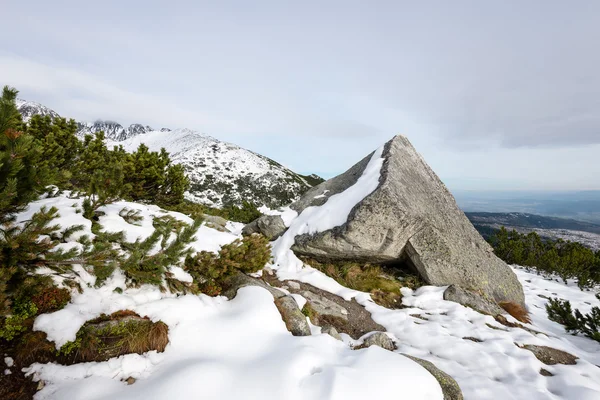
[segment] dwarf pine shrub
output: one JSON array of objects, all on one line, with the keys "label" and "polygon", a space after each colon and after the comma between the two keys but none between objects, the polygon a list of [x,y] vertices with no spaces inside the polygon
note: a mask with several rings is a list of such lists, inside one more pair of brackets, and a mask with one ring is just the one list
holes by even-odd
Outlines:
[{"label": "dwarf pine shrub", "polygon": [[[562,324],[567,332],[574,334],[580,333],[596,341],[600,342],[600,308],[597,306],[592,307],[590,313],[584,314],[577,309],[573,310],[569,301],[556,298],[551,298],[546,306],[547,315],[549,319]],[[600,301],[600,293],[595,295]]]},{"label": "dwarf pine shrub", "polygon": [[221,285],[223,280],[239,272],[250,273],[256,272],[263,268],[270,259],[271,255],[270,245],[268,239],[261,235],[254,234],[245,237],[241,240],[238,239],[231,243],[223,246],[217,255],[211,252],[203,251],[199,252],[193,257],[188,257],[184,264],[184,268],[194,279],[198,284],[203,293],[211,295],[218,295],[222,289]]}]

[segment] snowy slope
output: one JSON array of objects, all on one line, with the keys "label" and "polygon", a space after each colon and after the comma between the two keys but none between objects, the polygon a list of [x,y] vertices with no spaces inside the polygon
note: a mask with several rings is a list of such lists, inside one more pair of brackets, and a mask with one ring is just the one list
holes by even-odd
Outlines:
[{"label": "snowy slope", "polygon": [[[171,130],[167,128],[156,130],[147,125],[135,124],[125,127],[116,122],[108,121],[78,122],[79,129],[77,133],[79,137],[103,131],[110,144],[123,145],[127,151],[135,151],[141,142],[156,151],[163,147],[170,153],[173,161],[184,166],[191,181],[191,188],[186,195],[190,200],[218,207],[230,203],[239,205],[245,200],[260,205],[276,208],[290,203],[295,200],[311,186],[322,181],[318,176],[312,175],[305,178],[272,160],[233,144],[223,142],[201,133],[187,129]],[[56,112],[38,103],[19,100],[18,107],[26,121],[34,114],[49,115],[54,118],[59,116]]]},{"label": "snowy slope", "polygon": [[290,203],[308,189],[309,185],[302,177],[270,159],[240,147],[188,129],[178,129],[167,132],[151,131],[114,144],[122,145],[127,151],[135,151],[140,144],[144,143],[152,150],[158,151],[163,147],[169,152],[173,162],[183,165],[191,182],[188,198],[194,201],[217,206],[231,202],[238,204],[245,200],[275,208]]},{"label": "snowy slope", "polygon": [[[541,333],[500,325],[492,318],[455,303],[443,300],[444,287],[425,286],[415,291],[403,288],[403,309],[390,310],[373,303],[368,294],[345,288],[319,271],[292,263],[288,265],[273,265],[289,277],[307,282],[348,299],[353,298],[369,310],[375,321],[383,325],[399,348],[393,353],[374,347],[357,351],[350,348],[358,343],[344,334],[344,342],[337,341],[317,328],[310,337],[295,337],[288,333],[268,291],[255,287],[242,288],[235,300],[201,295],[175,296],[150,286],[126,289],[120,294],[114,288],[125,288],[124,275],[118,271],[100,288],[93,287],[94,278],[81,268],[75,270],[84,287],[83,293],[73,292],[73,299],[63,310],[39,316],[34,324],[59,345],[73,339],[84,322],[101,314],[128,308],[153,320],[163,320],[169,327],[169,344],[163,353],[130,354],[102,362],[82,363],[69,366],[54,364],[33,364],[26,371],[45,382],[45,387],[36,395],[36,399],[162,399],[166,398],[241,399],[357,399],[376,398],[441,399],[439,387],[421,367],[397,353],[405,353],[429,360],[456,379],[467,400],[506,399],[583,400],[600,398],[600,344],[584,337],[567,335],[562,326],[547,319],[544,307],[548,296],[570,299],[574,306],[586,312],[596,302],[592,292],[581,291],[572,283],[567,284],[539,276],[515,266],[515,271],[524,288],[532,322],[528,327]],[[100,223],[109,231],[125,230],[129,239],[152,234],[152,218],[167,214],[191,223],[183,214],[162,211],[158,207],[125,202],[105,206]],[[85,233],[91,235],[91,224],[75,211],[81,201],[62,196],[33,202],[31,208],[17,217],[18,221],[26,220],[43,206],[55,206],[60,210],[60,225],[85,224]],[[576,365],[544,365],[530,352],[517,346],[526,344],[542,345],[564,350],[578,357]],[[236,238],[235,234],[219,232],[203,226],[192,245],[197,250],[215,251]],[[141,227],[129,224],[117,213],[124,207],[138,209],[144,217]],[[368,193],[369,186],[362,181],[362,189],[346,200],[348,205]],[[130,387],[122,381],[132,376],[138,380]],[[287,212],[285,221],[293,227],[294,215]],[[542,368],[554,375],[549,377],[539,374]],[[376,170],[378,158],[374,156],[372,172]],[[63,246],[74,245],[75,236]]]},{"label": "snowy slope", "polygon": [[[236,298],[230,301],[223,297],[185,295],[177,296],[148,285],[137,288],[125,288],[125,277],[118,269],[100,289],[94,286],[94,277],[80,267],[75,266],[76,275],[64,274],[55,278],[59,286],[64,278],[71,278],[81,283],[83,292],[72,291],[72,300],[64,309],[37,317],[33,329],[44,331],[57,347],[75,338],[75,334],[85,322],[101,314],[130,309],[155,321],[160,320],[169,325],[169,343],[163,353],[128,354],[105,362],[92,362],[65,366],[52,363],[31,365],[26,371],[46,383],[35,399],[79,400],[91,399],[203,399],[236,400],[245,399],[276,400],[388,398],[391,393],[401,393],[403,398],[414,400],[442,400],[442,391],[434,377],[412,360],[376,347],[354,351],[345,343],[324,334],[301,337],[293,337],[285,326],[269,292],[262,288],[248,287],[240,289]],[[154,206],[125,202],[119,202],[100,208],[104,213],[99,222],[106,231],[125,231],[129,240],[146,237],[153,232],[152,219],[167,214],[186,222],[192,221],[182,214],[164,211]],[[81,199],[68,198],[67,194],[34,202],[28,210],[18,215],[17,221],[23,222],[42,207],[57,207],[61,216],[56,222],[64,227],[80,223],[86,227],[79,234],[92,235],[91,224],[75,211],[81,207]],[[203,225],[191,246],[196,250],[216,251],[224,244],[236,239],[237,235],[216,231]],[[123,207],[139,210],[143,218],[140,226],[129,224],[118,214]],[[75,238],[69,237],[64,246],[76,246]],[[122,381],[129,377],[138,379],[132,386]]]},{"label": "snowy slope", "polygon": [[[308,283],[349,300],[353,298],[370,312],[375,322],[383,325],[396,341],[399,353],[406,353],[430,361],[456,379],[466,399],[482,400],[487,399],[541,399],[600,399],[600,344],[584,337],[577,337],[567,334],[561,325],[548,320],[545,309],[547,298],[552,296],[571,300],[574,307],[588,312],[592,304],[598,304],[593,292],[582,292],[573,284],[567,285],[543,278],[515,267],[515,271],[523,286],[533,323],[527,325],[532,331],[516,328],[508,328],[496,322],[493,317],[481,314],[460,304],[443,300],[444,287],[424,286],[415,291],[402,288],[404,309],[391,310],[373,303],[369,294],[346,288],[331,278],[299,260],[290,249],[296,236],[308,232],[319,232],[344,224],[352,207],[376,188],[381,166],[380,150],[376,150],[363,174],[353,186],[332,197],[323,206],[306,208],[300,215],[286,213],[285,221],[288,231],[273,244],[274,267],[280,279],[293,279]],[[579,358],[576,365],[545,365],[529,351],[520,347],[527,344],[550,347],[569,352]],[[554,375],[550,377],[540,375],[542,368]],[[516,322],[513,317],[507,316],[508,321]]]},{"label": "snowy slope", "polygon": [[137,135],[141,135],[155,130],[149,126],[145,126],[140,124],[133,124],[126,128],[116,122],[108,121],[97,121],[92,123],[88,122],[82,123],[78,123],[78,130],[77,135],[82,137],[88,134],[92,135],[98,132],[103,131],[105,134],[107,139],[114,141],[122,141],[128,139]]}]

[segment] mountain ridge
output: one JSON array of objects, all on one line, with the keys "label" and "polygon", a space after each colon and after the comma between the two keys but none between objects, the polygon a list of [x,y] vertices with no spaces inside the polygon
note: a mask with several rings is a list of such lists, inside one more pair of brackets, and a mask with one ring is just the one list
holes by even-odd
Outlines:
[{"label": "mountain ridge", "polygon": [[[189,200],[215,207],[227,205],[241,205],[245,200],[259,206],[266,206],[270,208],[277,208],[291,203],[310,188],[324,180],[314,174],[305,176],[297,173],[269,158],[234,144],[222,141],[200,132],[185,128],[171,130],[167,128],[155,129],[148,125],[136,123],[126,127],[114,121],[98,120],[94,122],[76,121],[78,127],[77,136],[81,138],[88,134],[94,134],[101,131],[105,133],[107,144],[122,146],[127,152],[133,152],[142,144],[147,145],[153,152],[165,147],[174,164],[182,164],[192,184],[185,197]],[[61,117],[57,112],[39,103],[18,99],[17,106],[26,123],[34,115],[48,116],[52,119]]]}]

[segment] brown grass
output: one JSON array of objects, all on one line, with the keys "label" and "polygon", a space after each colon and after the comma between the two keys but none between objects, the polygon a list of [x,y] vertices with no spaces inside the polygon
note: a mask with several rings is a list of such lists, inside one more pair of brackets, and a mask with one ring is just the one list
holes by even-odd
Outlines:
[{"label": "brown grass", "polygon": [[46,363],[56,361],[57,356],[54,343],[48,341],[46,333],[39,331],[25,333],[19,341],[15,349],[15,359],[19,364],[27,366],[35,362]]},{"label": "brown grass", "polygon": [[364,292],[370,293],[373,300],[378,304],[388,308],[402,308],[402,295],[399,288],[406,287],[414,289],[424,284],[415,276],[404,276],[402,280],[398,279],[392,272],[381,266],[370,264],[363,264],[355,262],[336,262],[322,263],[313,259],[301,257],[302,261],[326,274],[334,279],[339,283],[346,287]]},{"label": "brown grass", "polygon": [[64,355],[65,362],[70,364],[79,362],[100,361],[105,361],[111,358],[126,354],[134,353],[141,354],[153,350],[163,352],[168,343],[168,326],[161,321],[153,322],[147,318],[143,318],[128,309],[109,315],[104,315],[85,324],[78,333],[76,341],[65,348],[61,349]]},{"label": "brown grass", "polygon": [[506,312],[517,320],[524,323],[531,323],[531,318],[530,320],[529,313],[522,306],[513,302],[508,301],[504,302],[500,302],[499,304]]}]

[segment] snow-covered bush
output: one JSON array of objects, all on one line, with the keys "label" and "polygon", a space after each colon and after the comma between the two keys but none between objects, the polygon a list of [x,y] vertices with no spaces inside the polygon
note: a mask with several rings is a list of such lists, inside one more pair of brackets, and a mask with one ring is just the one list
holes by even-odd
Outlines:
[{"label": "snow-covered bush", "polygon": [[198,253],[193,257],[187,257],[184,268],[194,279],[198,284],[201,291],[210,295],[217,295],[221,293],[223,280],[239,272],[250,273],[256,272],[263,268],[270,259],[271,255],[271,251],[268,239],[261,235],[254,234],[245,237],[241,240],[238,239],[229,244],[223,246],[219,252],[218,255],[212,252],[202,251]]}]

